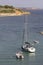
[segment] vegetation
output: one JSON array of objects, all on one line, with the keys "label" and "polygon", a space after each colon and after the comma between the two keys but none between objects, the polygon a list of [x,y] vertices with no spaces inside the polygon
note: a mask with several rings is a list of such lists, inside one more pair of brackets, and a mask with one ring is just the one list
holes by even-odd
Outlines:
[{"label": "vegetation", "polygon": [[12,6],[5,5],[3,6],[0,5],[0,13],[15,13],[14,7]]},{"label": "vegetation", "polygon": [[21,12],[22,13],[24,12],[20,9],[16,9],[16,10]]},{"label": "vegetation", "polygon": [[15,13],[15,11],[18,11],[22,13],[23,11],[20,9],[13,7],[14,6],[4,5],[5,6],[0,5],[0,13]]},{"label": "vegetation", "polygon": [[15,11],[13,10],[1,10],[0,13],[15,13]]},{"label": "vegetation", "polygon": [[9,8],[13,9],[14,7],[13,6],[5,5],[4,6],[0,5],[0,8]]},{"label": "vegetation", "polygon": [[10,15],[12,13],[16,15],[20,15],[27,14],[31,14],[27,12],[25,12],[22,10],[18,8],[12,7],[14,6],[4,5],[5,6],[0,5],[0,16],[1,14],[6,15],[3,13],[7,13],[6,16],[9,12]]}]

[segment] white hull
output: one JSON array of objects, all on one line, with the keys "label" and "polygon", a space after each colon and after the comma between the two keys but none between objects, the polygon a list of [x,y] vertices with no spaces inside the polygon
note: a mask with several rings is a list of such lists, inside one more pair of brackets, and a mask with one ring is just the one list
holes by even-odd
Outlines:
[{"label": "white hull", "polygon": [[16,58],[19,59],[23,59],[24,58],[23,54],[19,53],[16,53]]},{"label": "white hull", "polygon": [[28,51],[32,53],[35,52],[35,48],[34,47],[30,47],[29,49],[28,47]]},{"label": "white hull", "polygon": [[30,46],[30,47],[25,44],[25,45],[22,46],[22,49],[25,51],[29,52],[34,53],[36,49],[34,47]]}]

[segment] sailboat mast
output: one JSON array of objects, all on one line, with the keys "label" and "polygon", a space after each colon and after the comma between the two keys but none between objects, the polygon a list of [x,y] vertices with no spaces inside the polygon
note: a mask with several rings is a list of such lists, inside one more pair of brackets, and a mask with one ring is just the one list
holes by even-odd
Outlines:
[{"label": "sailboat mast", "polygon": [[24,18],[25,18],[24,25],[25,29],[25,33],[24,38],[25,36],[25,42],[29,41],[27,39],[27,26],[28,22],[27,19],[27,15],[25,15]]},{"label": "sailboat mast", "polygon": [[24,15],[24,23],[23,34],[22,43],[24,43],[28,41],[27,36],[27,26],[28,22],[27,19],[27,15]]}]

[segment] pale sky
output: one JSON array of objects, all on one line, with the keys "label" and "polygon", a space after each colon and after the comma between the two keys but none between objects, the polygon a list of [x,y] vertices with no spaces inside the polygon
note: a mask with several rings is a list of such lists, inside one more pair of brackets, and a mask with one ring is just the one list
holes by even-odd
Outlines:
[{"label": "pale sky", "polygon": [[39,8],[43,8],[43,0],[0,0],[0,5],[12,5],[16,7],[32,7]]}]

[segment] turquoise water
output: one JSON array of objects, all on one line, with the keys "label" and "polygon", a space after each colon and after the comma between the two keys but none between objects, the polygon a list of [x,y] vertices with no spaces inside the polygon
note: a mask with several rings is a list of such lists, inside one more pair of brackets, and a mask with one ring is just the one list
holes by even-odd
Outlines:
[{"label": "turquoise water", "polygon": [[40,12],[37,16],[36,13],[38,12],[34,13],[33,11],[33,14],[29,15],[27,18],[28,23],[27,28],[28,26],[28,33],[27,31],[28,37],[28,39],[27,40],[32,43],[33,43],[33,40],[39,40],[39,44],[37,44],[35,45],[36,51],[35,53],[31,53],[23,52],[25,58],[21,60],[20,59],[16,59],[15,55],[16,53],[17,52],[21,50],[21,47],[23,39],[21,38],[23,38],[23,34],[24,22],[24,16],[19,16],[15,17],[17,16],[11,17],[0,17],[0,65],[27,65],[25,64],[30,65],[43,65],[43,35],[42,35],[38,32],[43,31],[43,14],[40,14]]}]

